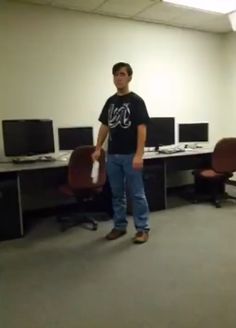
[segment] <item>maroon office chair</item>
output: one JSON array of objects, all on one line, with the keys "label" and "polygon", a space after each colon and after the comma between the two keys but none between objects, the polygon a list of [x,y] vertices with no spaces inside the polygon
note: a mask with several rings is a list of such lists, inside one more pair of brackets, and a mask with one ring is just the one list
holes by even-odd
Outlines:
[{"label": "maroon office chair", "polygon": [[225,193],[225,184],[229,178],[233,176],[233,174],[236,170],[236,138],[224,138],[217,142],[212,155],[212,169],[207,169],[197,170],[193,172],[195,177],[195,201],[197,202],[201,199],[203,194],[208,195],[211,199],[217,208],[221,207],[221,200],[229,198],[232,199],[236,199],[236,197],[231,196]]},{"label": "maroon office chair", "polygon": [[[101,151],[101,155],[99,159],[100,166],[99,169],[99,174],[97,182],[93,183],[91,176],[91,172],[93,163],[91,156],[95,149],[95,147],[91,146],[83,146],[75,149],[72,153],[69,161],[68,170],[68,180],[67,185],[60,186],[60,191],[65,195],[70,197],[73,196],[76,198],[78,207],[76,213],[74,211],[68,215],[64,213],[57,216],[57,220],[61,225],[61,230],[64,231],[68,228],[72,226],[84,223],[90,224],[93,230],[97,230],[97,221],[92,217],[88,216],[88,209],[91,205],[94,198],[101,192],[106,181],[105,164],[105,153],[103,149]],[[90,210],[89,213],[94,212]]]}]

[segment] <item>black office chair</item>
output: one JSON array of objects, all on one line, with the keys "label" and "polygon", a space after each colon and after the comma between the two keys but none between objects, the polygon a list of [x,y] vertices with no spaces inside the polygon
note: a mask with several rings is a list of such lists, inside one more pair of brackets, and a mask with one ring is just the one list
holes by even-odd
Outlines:
[{"label": "black office chair", "polygon": [[72,153],[69,161],[68,172],[68,184],[60,187],[60,191],[65,195],[71,197],[75,197],[78,205],[76,211],[69,213],[63,213],[58,215],[57,219],[61,226],[61,230],[64,231],[68,228],[79,224],[86,223],[90,224],[92,230],[97,230],[97,221],[92,217],[87,214],[87,212],[94,212],[90,210],[92,202],[97,195],[102,192],[104,185],[106,181],[105,164],[105,154],[104,150],[101,150],[101,155],[99,159],[100,166],[99,171],[98,179],[96,183],[93,183],[91,176],[91,172],[93,163],[91,156],[95,149],[95,147],[91,146],[83,146],[75,149]]},{"label": "black office chair", "polygon": [[236,138],[222,138],[216,145],[213,152],[212,157],[212,168],[210,169],[194,170],[195,184],[195,197],[194,202],[198,202],[200,200],[205,196],[212,200],[213,204],[218,208],[221,207],[221,201],[224,199],[232,199],[236,200],[236,197],[228,195],[225,191],[225,184],[228,180],[233,174],[236,170]]}]

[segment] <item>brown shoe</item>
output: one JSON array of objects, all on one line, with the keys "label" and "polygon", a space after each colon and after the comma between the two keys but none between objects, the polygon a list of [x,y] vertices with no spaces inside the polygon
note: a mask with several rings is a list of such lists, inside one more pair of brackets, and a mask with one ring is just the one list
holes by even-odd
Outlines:
[{"label": "brown shoe", "polygon": [[126,230],[119,230],[115,228],[113,228],[106,236],[105,238],[108,240],[113,240],[117,239],[125,234],[126,234]]},{"label": "brown shoe", "polygon": [[148,231],[140,231],[138,232],[137,232],[133,240],[133,242],[137,244],[141,244],[147,242],[148,238],[149,238],[149,234]]}]

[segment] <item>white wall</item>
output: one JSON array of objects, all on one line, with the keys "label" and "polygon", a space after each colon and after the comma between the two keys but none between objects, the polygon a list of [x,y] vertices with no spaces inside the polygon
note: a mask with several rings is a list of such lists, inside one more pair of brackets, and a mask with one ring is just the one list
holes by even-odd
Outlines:
[{"label": "white wall", "polygon": [[224,41],[224,45],[225,53],[224,51],[225,67],[225,75],[224,79],[225,87],[225,106],[224,111],[226,115],[224,121],[225,131],[225,135],[230,137],[232,136],[236,137],[236,33],[230,33],[225,37]]},{"label": "white wall", "polygon": [[[65,126],[92,125],[98,127],[97,118],[106,98],[115,91],[112,83],[111,68],[116,61],[127,61],[133,66],[134,76],[131,88],[145,99],[151,116],[175,116],[177,122],[187,122],[210,121],[210,140],[213,144],[222,134],[222,120],[224,116],[222,104],[223,94],[222,82],[223,74],[222,36],[146,23],[89,15],[71,11],[19,3],[1,4],[0,15],[0,119],[23,118],[51,118],[54,122],[54,127]],[[2,140],[0,140],[0,152],[2,152]]]},{"label": "white wall", "polygon": [[[225,37],[224,41],[224,45],[225,53],[224,51],[225,67],[225,74],[224,78],[225,90],[225,106],[222,111],[225,113],[223,122],[224,128],[224,135],[227,137],[236,137],[236,79],[236,33],[230,33]],[[236,181],[236,175],[231,179]]]}]

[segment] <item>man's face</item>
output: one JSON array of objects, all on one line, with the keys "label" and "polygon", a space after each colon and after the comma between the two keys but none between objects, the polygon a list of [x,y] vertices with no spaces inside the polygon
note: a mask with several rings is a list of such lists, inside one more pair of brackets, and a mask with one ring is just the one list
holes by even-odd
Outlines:
[{"label": "man's face", "polygon": [[113,77],[113,80],[115,85],[118,90],[125,89],[128,85],[131,80],[132,77],[128,75],[127,71],[125,67],[123,67],[115,73]]}]

